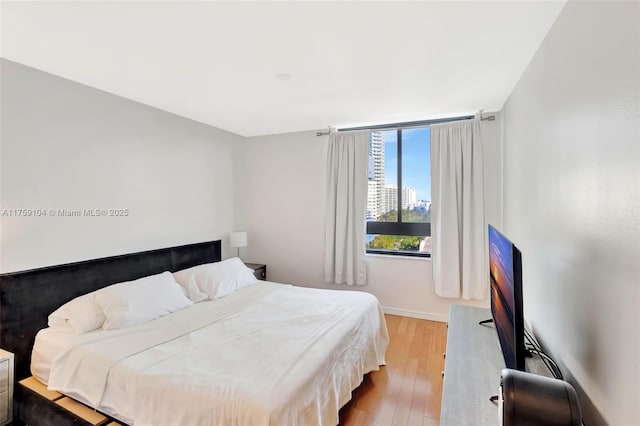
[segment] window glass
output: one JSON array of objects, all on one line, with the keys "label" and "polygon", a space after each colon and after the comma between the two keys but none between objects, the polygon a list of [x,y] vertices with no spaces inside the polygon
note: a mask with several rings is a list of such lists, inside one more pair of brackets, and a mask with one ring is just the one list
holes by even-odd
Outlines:
[{"label": "window glass", "polygon": [[[367,209],[367,221],[378,221],[386,213],[390,210],[392,201],[386,195],[386,187],[396,185],[397,183],[397,133],[395,129],[391,131],[375,131],[370,133],[369,150],[369,163]],[[397,210],[397,206],[392,208]]]},{"label": "window glass", "polygon": [[430,178],[430,128],[421,128],[402,130],[402,222],[430,222],[431,191]]},{"label": "window glass", "polygon": [[[378,131],[371,132],[369,147],[369,173],[367,207],[367,234],[365,243],[368,252],[427,255],[431,252],[430,222],[431,212],[430,169],[430,128],[418,128],[414,129]],[[401,203],[401,211],[399,216],[397,207]],[[400,147],[402,156],[397,156]],[[400,180],[402,189],[397,189]]]}]

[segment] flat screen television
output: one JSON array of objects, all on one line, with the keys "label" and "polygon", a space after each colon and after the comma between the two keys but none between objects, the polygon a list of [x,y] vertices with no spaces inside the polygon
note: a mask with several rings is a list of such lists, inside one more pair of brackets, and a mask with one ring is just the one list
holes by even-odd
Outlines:
[{"label": "flat screen television", "polygon": [[488,227],[491,306],[492,315],[506,367],[518,370],[525,371],[525,360],[527,352],[525,348],[524,337],[524,323],[522,289],[522,259],[520,250],[507,238],[494,227],[490,225]]}]

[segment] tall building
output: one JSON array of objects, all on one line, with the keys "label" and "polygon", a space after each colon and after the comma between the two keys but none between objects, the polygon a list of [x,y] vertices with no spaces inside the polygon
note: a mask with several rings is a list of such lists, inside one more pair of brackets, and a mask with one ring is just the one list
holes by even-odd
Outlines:
[{"label": "tall building", "polygon": [[384,200],[385,198],[384,211],[387,212],[394,210],[398,211],[397,210],[398,201],[397,194],[397,186],[393,185],[385,185],[384,190],[385,193]]},{"label": "tall building", "polygon": [[402,209],[411,209],[415,207],[416,203],[416,189],[408,187],[402,187]]},{"label": "tall building", "polygon": [[[385,185],[384,189],[385,193],[385,212],[393,210],[397,210],[398,202],[398,191],[397,186],[393,185]],[[403,187],[402,190],[402,206],[401,206],[403,210],[411,209],[415,208],[417,204],[416,197],[416,189],[408,187]]]},{"label": "tall building", "polygon": [[367,206],[367,217],[377,218],[385,212],[385,195],[384,172],[385,164],[384,159],[385,155],[384,144],[384,132],[375,131],[370,133],[369,150],[369,180]]},{"label": "tall building", "polygon": [[377,191],[378,185],[376,181],[370,178],[368,181],[368,193],[367,202],[366,221],[377,219],[379,207],[378,206]]}]

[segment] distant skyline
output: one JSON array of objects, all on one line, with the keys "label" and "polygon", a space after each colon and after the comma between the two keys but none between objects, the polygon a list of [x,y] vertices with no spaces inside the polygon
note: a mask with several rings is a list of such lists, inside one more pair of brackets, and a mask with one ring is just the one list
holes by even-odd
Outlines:
[{"label": "distant skyline", "polygon": [[[403,174],[402,179],[403,187],[410,187],[415,189],[417,200],[424,200],[431,201],[430,160],[430,128],[403,129],[403,148],[402,157]],[[385,153],[385,185],[397,185],[397,130],[384,131]]]}]

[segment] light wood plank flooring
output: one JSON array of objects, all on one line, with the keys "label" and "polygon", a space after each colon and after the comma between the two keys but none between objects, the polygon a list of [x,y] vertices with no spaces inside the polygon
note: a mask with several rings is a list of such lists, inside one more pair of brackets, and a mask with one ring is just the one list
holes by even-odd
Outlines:
[{"label": "light wood plank flooring", "polygon": [[439,426],[443,381],[441,373],[444,369],[444,354],[446,346],[447,325],[442,323],[390,315],[385,315],[390,341],[386,356],[387,365],[376,371],[366,375],[363,382],[353,393],[351,401],[340,410],[340,426],[403,426],[407,425],[432,426]]}]

